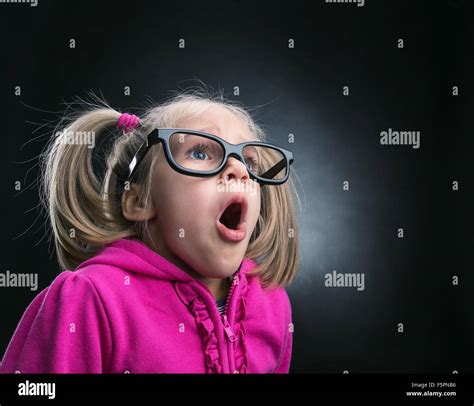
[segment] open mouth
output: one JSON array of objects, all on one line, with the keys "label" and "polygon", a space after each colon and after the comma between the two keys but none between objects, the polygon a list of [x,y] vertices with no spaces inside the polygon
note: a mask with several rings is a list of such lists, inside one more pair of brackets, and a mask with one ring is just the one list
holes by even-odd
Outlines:
[{"label": "open mouth", "polygon": [[225,204],[225,208],[221,213],[217,220],[217,228],[222,238],[231,241],[240,241],[246,238],[246,221],[247,207],[248,207],[246,199],[240,195],[233,195]]},{"label": "open mouth", "polygon": [[230,229],[235,230],[240,222],[241,216],[241,203],[231,203],[225,210],[220,217],[219,222],[225,226]]}]

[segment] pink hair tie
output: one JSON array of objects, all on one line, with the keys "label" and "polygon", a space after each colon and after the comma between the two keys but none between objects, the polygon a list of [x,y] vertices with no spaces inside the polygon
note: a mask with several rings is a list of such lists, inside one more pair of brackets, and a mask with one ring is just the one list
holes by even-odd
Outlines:
[{"label": "pink hair tie", "polygon": [[126,133],[136,128],[140,123],[140,122],[139,118],[135,115],[126,113],[123,113],[119,118],[116,127],[120,129],[123,129]]}]

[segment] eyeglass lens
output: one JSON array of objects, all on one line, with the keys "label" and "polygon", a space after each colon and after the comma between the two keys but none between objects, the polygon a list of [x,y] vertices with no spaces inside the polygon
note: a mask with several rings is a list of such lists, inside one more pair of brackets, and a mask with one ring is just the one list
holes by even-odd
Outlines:
[{"label": "eyeglass lens", "polygon": [[[213,139],[193,134],[175,133],[170,137],[169,144],[172,157],[177,164],[182,168],[205,172],[215,170],[221,165],[225,155],[223,145]],[[248,145],[243,148],[243,157],[248,170],[257,176],[269,179],[281,180],[285,177],[288,169],[285,156],[279,151],[270,147],[255,145]]]}]

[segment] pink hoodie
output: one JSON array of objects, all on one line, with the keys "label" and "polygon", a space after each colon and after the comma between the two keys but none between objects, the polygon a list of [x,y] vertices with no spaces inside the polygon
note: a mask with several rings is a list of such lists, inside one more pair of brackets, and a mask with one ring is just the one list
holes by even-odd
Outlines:
[{"label": "pink hoodie", "polygon": [[263,290],[257,276],[250,276],[247,272],[257,265],[252,260],[244,259],[234,278],[223,315],[219,314],[214,298],[206,286],[163,258],[137,239],[121,239],[107,246],[94,257],[81,264],[75,272],[64,271],[33,300],[25,312],[6,351],[0,371],[4,373],[146,373],[287,373],[290,365],[292,342],[290,302],[284,289]]}]

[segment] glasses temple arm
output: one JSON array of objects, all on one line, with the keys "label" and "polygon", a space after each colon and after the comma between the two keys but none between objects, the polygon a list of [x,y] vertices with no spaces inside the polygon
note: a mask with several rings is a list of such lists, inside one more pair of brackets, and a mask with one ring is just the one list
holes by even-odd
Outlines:
[{"label": "glasses temple arm", "polygon": [[129,165],[129,169],[128,173],[127,180],[130,180],[133,176],[138,166],[150,148],[152,146],[147,142],[146,142],[142,144],[137,152],[134,156],[132,160]]},{"label": "glasses temple arm", "polygon": [[271,168],[260,176],[264,178],[271,179],[283,169],[286,165],[286,161],[287,160],[283,159],[281,161],[276,164]]}]

